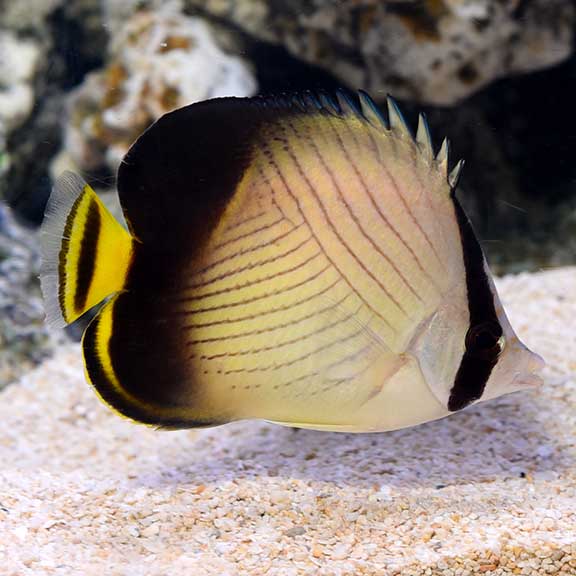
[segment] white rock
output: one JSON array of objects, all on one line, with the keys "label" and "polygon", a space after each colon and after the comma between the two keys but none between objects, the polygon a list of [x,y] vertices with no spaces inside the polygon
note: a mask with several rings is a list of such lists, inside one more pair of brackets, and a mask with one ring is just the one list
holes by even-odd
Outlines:
[{"label": "white rock", "polygon": [[340,2],[325,0],[290,2],[269,2],[265,0],[185,0],[185,5],[197,8],[201,13],[210,12],[220,19],[232,23],[258,38],[284,45],[295,56],[326,69],[350,87],[367,89],[375,97],[390,92],[400,97],[438,104],[451,104],[471,94],[495,79],[515,73],[539,69],[561,61],[571,53],[575,11],[573,4],[564,0],[533,0],[529,2],[514,0],[464,0],[376,2],[372,0]]},{"label": "white rock", "polygon": [[31,83],[40,61],[40,49],[33,41],[21,39],[11,32],[5,31],[0,34],[0,125],[4,125],[4,131],[9,131],[18,126],[27,118],[31,111],[34,103],[34,93]]},{"label": "white rock", "polygon": [[225,53],[216,43],[211,29],[203,20],[184,16],[175,9],[173,3],[155,12],[139,12],[133,15],[115,35],[110,46],[109,64],[105,70],[89,75],[82,86],[73,93],[70,100],[69,121],[66,132],[66,150],[79,168],[91,170],[105,164],[115,169],[131,143],[147,126],[166,112],[194,102],[216,97],[252,95],[256,90],[256,83],[249,67],[241,58]]}]

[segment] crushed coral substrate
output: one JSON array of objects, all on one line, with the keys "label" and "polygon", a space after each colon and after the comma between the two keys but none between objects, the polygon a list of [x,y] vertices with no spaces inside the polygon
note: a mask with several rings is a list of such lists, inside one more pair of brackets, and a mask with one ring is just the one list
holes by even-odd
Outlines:
[{"label": "crushed coral substrate", "polygon": [[546,382],[540,390],[511,395],[470,409],[446,419],[406,430],[382,434],[354,435],[294,430],[264,423],[244,422],[202,431],[159,432],[123,420],[101,405],[84,381],[79,347],[69,347],[0,395],[0,574],[5,575],[216,575],[429,575],[576,574],[576,267],[504,278],[498,282],[504,304],[521,339],[547,359]]}]

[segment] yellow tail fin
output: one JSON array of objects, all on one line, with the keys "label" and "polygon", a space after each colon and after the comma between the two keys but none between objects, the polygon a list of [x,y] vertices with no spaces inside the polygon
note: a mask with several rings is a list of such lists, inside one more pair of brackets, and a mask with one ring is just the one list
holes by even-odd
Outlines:
[{"label": "yellow tail fin", "polygon": [[41,282],[45,303],[48,323],[55,327],[61,327],[72,322],[107,297],[123,289],[128,272],[133,250],[133,238],[108,210],[89,185],[76,174],[65,172],[56,182],[47,206],[41,230],[42,244],[42,257]]}]

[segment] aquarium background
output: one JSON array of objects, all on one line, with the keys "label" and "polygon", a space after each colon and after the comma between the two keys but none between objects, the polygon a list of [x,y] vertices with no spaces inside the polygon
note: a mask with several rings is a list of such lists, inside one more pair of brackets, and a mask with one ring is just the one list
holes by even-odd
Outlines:
[{"label": "aquarium background", "polygon": [[[576,2],[563,0],[0,0],[0,527],[0,574],[22,575],[233,576],[471,575],[576,574],[576,61]],[[87,317],[62,331],[47,330],[39,284],[40,246],[38,231],[54,179],[66,169],[81,173],[118,217],[115,172],[131,142],[157,118],[175,108],[213,97],[340,89],[367,90],[385,113],[387,93],[395,97],[413,130],[420,112],[427,114],[436,150],[446,136],[451,142],[450,164],[466,159],[458,193],[485,249],[505,309],[521,340],[546,359],[543,387],[481,403],[443,420],[382,434],[342,434],[297,430],[251,420],[208,429],[163,432],[122,419],[101,403],[85,381],[79,342]]]},{"label": "aquarium background", "polygon": [[313,90],[366,89],[380,105],[389,93],[399,101],[409,123],[415,129],[418,111],[426,112],[437,148],[445,136],[451,140],[451,164],[463,157],[466,161],[459,194],[482,241],[493,269],[498,273],[545,269],[574,263],[576,248],[576,59],[574,55],[575,5],[563,0],[403,0],[296,0],[289,2],[246,0],[121,1],[117,0],[4,0],[0,5],[0,301],[0,387],[47,355],[63,339],[45,332],[38,283],[38,243],[34,232],[41,222],[54,177],[67,168],[81,173],[113,206],[115,170],[129,145],[149,124],[168,110],[207,98]]}]

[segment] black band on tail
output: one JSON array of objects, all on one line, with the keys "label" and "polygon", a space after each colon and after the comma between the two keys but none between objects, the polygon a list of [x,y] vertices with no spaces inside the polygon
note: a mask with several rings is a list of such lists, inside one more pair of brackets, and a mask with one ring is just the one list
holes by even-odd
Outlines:
[{"label": "black band on tail", "polygon": [[77,287],[74,296],[74,304],[77,311],[81,312],[86,309],[86,304],[95,269],[97,253],[98,241],[100,236],[101,222],[100,212],[96,203],[92,202],[89,208],[81,245],[78,267],[77,278]]}]

